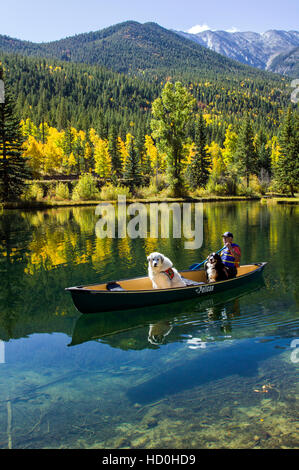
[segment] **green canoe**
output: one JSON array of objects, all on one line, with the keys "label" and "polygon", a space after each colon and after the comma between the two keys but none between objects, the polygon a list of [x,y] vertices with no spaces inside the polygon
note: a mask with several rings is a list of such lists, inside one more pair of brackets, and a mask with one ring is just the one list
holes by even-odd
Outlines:
[{"label": "green canoe", "polygon": [[151,281],[148,277],[141,277],[121,280],[114,282],[72,287],[64,289],[70,292],[75,306],[81,313],[96,313],[110,311],[131,309],[180,301],[203,296],[212,295],[219,292],[245,285],[258,277],[267,263],[261,262],[249,265],[243,265],[238,268],[238,272],[235,278],[213,283],[207,283],[205,269],[195,271],[191,270],[180,271],[180,273],[188,285],[183,287],[162,289],[153,289]]}]

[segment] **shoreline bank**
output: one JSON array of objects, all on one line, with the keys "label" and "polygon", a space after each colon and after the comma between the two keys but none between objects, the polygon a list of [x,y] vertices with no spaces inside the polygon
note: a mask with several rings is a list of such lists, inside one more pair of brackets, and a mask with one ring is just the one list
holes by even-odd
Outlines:
[{"label": "shoreline bank", "polygon": [[[202,202],[226,202],[259,201],[264,204],[292,204],[294,205],[299,204],[299,197],[292,198],[287,196],[283,197],[255,196],[208,196],[206,197],[199,197],[163,198],[127,198],[125,202],[129,204],[134,203],[143,203],[147,204],[152,203],[184,203],[189,202],[193,203]],[[115,200],[66,201],[21,201],[0,203],[0,210],[11,210],[15,209],[30,210],[40,210],[52,208],[67,207],[75,207],[96,206],[100,204],[115,204],[119,201]]]},{"label": "shoreline bank", "polygon": [[[115,200],[105,200],[75,201],[20,201],[1,203],[2,209],[29,209],[27,210],[44,209],[62,207],[73,207],[96,206],[99,204],[115,204],[119,201]],[[197,198],[193,197],[171,198],[127,198],[125,203],[166,203],[203,202],[223,202],[246,201],[257,201],[262,198],[258,196],[254,197],[238,196],[209,196],[207,197]]]}]

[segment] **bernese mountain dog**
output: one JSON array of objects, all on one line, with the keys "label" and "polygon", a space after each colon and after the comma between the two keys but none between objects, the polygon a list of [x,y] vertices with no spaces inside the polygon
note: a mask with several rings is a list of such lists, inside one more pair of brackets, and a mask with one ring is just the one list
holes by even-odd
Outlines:
[{"label": "bernese mountain dog", "polygon": [[219,254],[215,253],[211,253],[208,257],[204,267],[206,271],[208,282],[215,282],[225,280],[229,279],[228,278],[228,274]]}]

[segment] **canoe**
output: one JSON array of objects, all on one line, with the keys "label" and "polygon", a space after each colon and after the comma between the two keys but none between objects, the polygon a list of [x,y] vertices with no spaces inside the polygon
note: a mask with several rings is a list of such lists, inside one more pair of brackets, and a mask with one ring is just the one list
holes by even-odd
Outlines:
[{"label": "canoe", "polygon": [[187,286],[177,288],[157,289],[153,289],[151,281],[147,276],[102,283],[101,284],[83,285],[64,289],[70,292],[75,306],[80,313],[96,313],[120,310],[125,310],[175,302],[210,295],[229,289],[238,287],[243,285],[258,277],[267,263],[262,262],[249,265],[243,265],[238,268],[237,276],[235,278],[213,283],[207,283],[205,270],[188,270],[180,271],[181,275],[187,283]]}]

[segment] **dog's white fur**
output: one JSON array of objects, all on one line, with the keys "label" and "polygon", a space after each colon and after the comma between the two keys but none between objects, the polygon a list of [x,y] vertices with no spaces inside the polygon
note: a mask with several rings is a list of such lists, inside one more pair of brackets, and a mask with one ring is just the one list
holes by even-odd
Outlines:
[{"label": "dog's white fur", "polygon": [[[148,262],[148,275],[152,282],[153,288],[158,289],[168,288],[175,287],[182,287],[186,286],[180,275],[177,270],[173,267],[173,263],[167,257],[160,253],[155,252],[150,254],[147,258]],[[174,276],[171,280],[165,272],[163,272],[170,268],[173,270]]]}]

